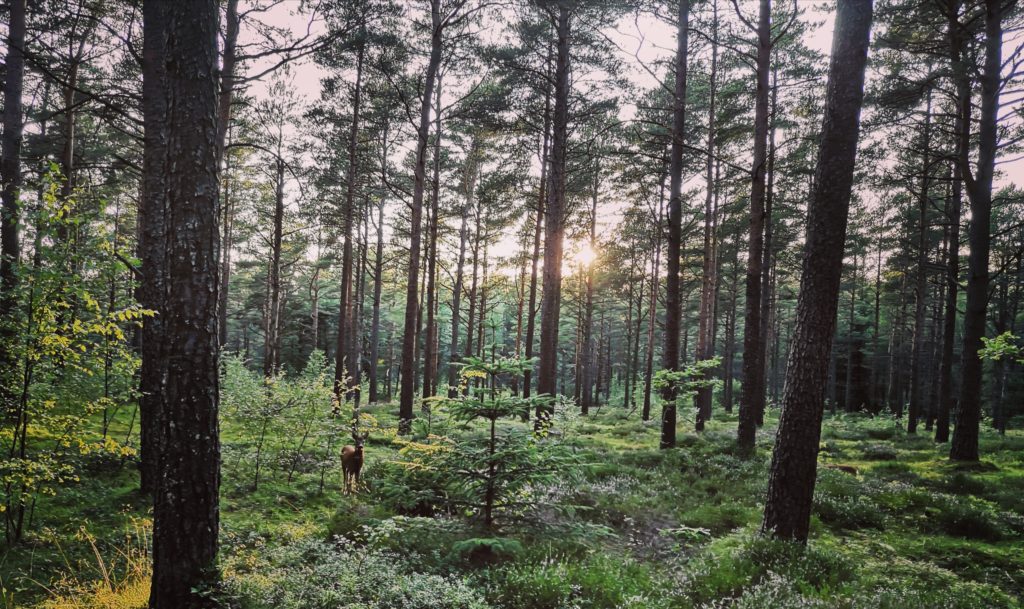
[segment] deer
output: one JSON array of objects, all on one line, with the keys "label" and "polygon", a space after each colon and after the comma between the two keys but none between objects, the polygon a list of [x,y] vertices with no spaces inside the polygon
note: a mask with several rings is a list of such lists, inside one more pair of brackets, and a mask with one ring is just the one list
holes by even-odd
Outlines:
[{"label": "deer", "polygon": [[360,434],[353,430],[352,437],[355,445],[346,445],[342,448],[341,455],[345,492],[347,494],[358,492],[359,478],[364,461],[363,446],[369,434],[368,432]]}]

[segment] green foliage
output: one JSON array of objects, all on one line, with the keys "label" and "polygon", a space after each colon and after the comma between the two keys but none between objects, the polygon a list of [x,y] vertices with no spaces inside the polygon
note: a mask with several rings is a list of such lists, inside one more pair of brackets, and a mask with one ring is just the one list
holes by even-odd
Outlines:
[{"label": "green foliage", "polygon": [[[25,214],[34,231],[34,252],[30,260],[14,265],[18,278],[15,314],[1,321],[14,339],[6,346],[10,367],[0,371],[4,411],[0,435],[0,505],[8,541],[20,540],[26,524],[26,517],[41,497],[52,497],[80,479],[83,470],[93,461],[111,458],[120,462],[136,454],[130,443],[131,428],[122,440],[113,435],[110,423],[119,412],[128,409],[136,397],[133,378],[139,364],[127,337],[151,312],[142,309],[117,286],[125,270],[125,242],[104,223],[95,223],[97,211],[85,211],[75,198],[59,197],[59,181],[52,172],[45,180],[39,205]],[[91,422],[101,417],[98,429]]]},{"label": "green foliage", "polygon": [[223,566],[225,599],[250,609],[306,609],[312,607],[373,607],[381,609],[485,609],[488,605],[462,578],[415,572],[408,567],[416,562],[407,554],[377,549],[340,538],[332,542],[304,538],[286,545],[269,545],[259,538],[232,548]]},{"label": "green foliage", "polygon": [[231,441],[224,443],[225,465],[232,472],[230,478],[237,483],[248,477],[250,489],[257,490],[267,468],[290,483],[297,474],[322,473],[337,463],[337,452],[346,433],[349,419],[336,414],[334,406],[333,377],[323,352],[313,351],[303,371],[293,377],[283,373],[268,378],[248,368],[240,355],[228,355],[224,357],[222,381],[222,406],[225,418],[230,420]]},{"label": "green foliage", "polygon": [[700,389],[706,387],[717,387],[721,385],[721,380],[712,378],[711,373],[721,365],[721,358],[717,356],[709,359],[699,360],[686,365],[682,370],[657,370],[652,380],[652,387],[659,391],[664,391],[670,388],[674,390],[677,399],[690,396]]},{"label": "green foliage", "polygon": [[478,573],[475,579],[493,605],[509,609],[560,609],[568,607],[589,608],[655,608],[668,606],[665,596],[660,592],[650,567],[628,558],[598,554],[581,560],[550,557],[537,557],[533,560],[516,562],[500,569],[494,568]]},{"label": "green foliage", "polygon": [[[361,429],[372,429],[366,465],[370,493],[342,496],[335,483],[316,493],[317,471],[298,470],[293,484],[287,484],[287,449],[296,439],[289,417],[300,408],[282,412],[268,429],[267,468],[259,491],[251,491],[251,463],[237,470],[227,462],[222,556],[227,581],[220,594],[227,605],[244,609],[267,607],[633,607],[703,609],[731,607],[814,607],[843,609],[973,607],[1014,608],[1024,586],[1018,549],[1024,534],[1017,506],[1024,480],[1018,459],[1024,444],[1015,430],[1002,439],[986,429],[981,435],[990,463],[967,470],[948,464],[942,448],[895,431],[885,442],[899,461],[864,460],[864,448],[880,441],[869,434],[889,429],[890,419],[843,415],[825,419],[832,451],[819,457],[854,464],[860,476],[819,467],[811,541],[807,549],[755,536],[760,519],[768,459],[742,459],[731,453],[734,419],[718,415],[703,434],[681,434],[680,448],[668,453],[657,449],[657,429],[640,426],[607,408],[580,421],[573,407],[556,408],[552,432],[539,438],[513,413],[495,419],[498,436],[520,433],[523,440],[575,450],[589,465],[532,483],[514,500],[529,499],[529,504],[501,514],[493,533],[480,529],[481,514],[466,507],[470,501],[455,475],[459,445],[486,446],[490,436],[489,418],[455,419],[445,399],[433,403],[431,429],[446,433],[391,439],[392,406],[370,406],[360,411]],[[108,487],[83,495],[76,486],[55,499],[67,505],[58,517],[69,519],[84,506],[121,506]],[[229,442],[241,444],[244,428],[234,409],[225,408],[223,425]],[[33,557],[7,559],[40,571],[46,546],[33,547]],[[340,442],[348,435],[351,411],[342,411],[333,450],[335,459]],[[478,399],[489,400],[491,383],[482,381],[468,389]],[[257,373],[252,394],[263,401],[267,387]],[[15,587],[4,581],[24,605],[24,580]],[[281,384],[298,383],[300,374],[279,377]],[[124,591],[144,589],[144,583],[125,582]],[[92,549],[68,546],[91,561]],[[73,529],[53,535],[68,540]]]},{"label": "green foliage", "polygon": [[773,574],[784,575],[798,591],[809,594],[840,590],[852,576],[853,566],[845,556],[831,549],[814,544],[807,546],[759,537],[725,538],[724,543],[712,547],[686,564],[686,575],[683,585],[684,594],[695,601],[710,601],[723,597],[734,597],[760,584]]},{"label": "green foliage", "polygon": [[[519,520],[538,503],[537,488],[571,472],[574,461],[569,452],[545,431],[537,434],[516,421],[528,413],[540,400],[520,398],[502,385],[503,378],[519,374],[530,365],[529,360],[503,357],[490,361],[468,357],[461,373],[460,391],[456,397],[436,399],[431,409],[432,417],[446,417],[461,425],[462,431],[457,438],[427,436],[426,442],[400,441],[403,460],[389,467],[380,491],[385,500],[407,514],[430,515],[442,510],[448,513],[458,513],[480,522],[488,530],[496,528],[500,521],[508,522]],[[484,430],[475,424],[484,423]]]},{"label": "green foliage", "polygon": [[394,441],[400,447],[396,458],[381,464],[379,474],[374,486],[374,493],[383,503],[400,514],[418,516],[430,516],[443,513],[452,514],[449,487],[450,478],[445,466],[448,461],[454,442],[448,437],[430,435],[422,442],[398,438]]},{"label": "green foliage", "polygon": [[814,496],[813,511],[823,522],[842,529],[883,528],[886,523],[886,514],[870,495],[864,492],[863,486],[856,478],[845,473],[822,468],[818,473]]},{"label": "green foliage", "polygon": [[1016,342],[1020,339],[1008,331],[994,337],[982,337],[982,341],[984,345],[978,354],[981,359],[995,361],[999,361],[1004,358],[1016,361],[1020,363],[1024,363],[1024,349]]},{"label": "green foliage", "polygon": [[506,538],[470,538],[455,543],[452,547],[452,552],[462,560],[471,564],[484,564],[506,560],[515,557],[523,552],[523,546],[518,540]]},{"label": "green foliage", "polygon": [[869,460],[888,461],[895,460],[898,455],[895,447],[890,444],[876,443],[864,445],[862,452],[865,459]]},{"label": "green foliage", "polygon": [[940,495],[936,505],[927,511],[931,521],[944,533],[953,536],[996,541],[1024,533],[1024,516],[1002,512],[990,502],[970,496]]}]

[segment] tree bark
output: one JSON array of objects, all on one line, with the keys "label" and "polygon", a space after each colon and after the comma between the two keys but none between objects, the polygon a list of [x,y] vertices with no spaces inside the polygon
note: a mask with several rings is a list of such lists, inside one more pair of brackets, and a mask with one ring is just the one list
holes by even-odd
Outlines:
[{"label": "tree bark", "polygon": [[734,384],[735,350],[736,343],[735,336],[737,312],[739,269],[739,243],[737,242],[733,258],[730,285],[730,300],[726,323],[724,376],[723,399],[723,409],[728,413],[733,412],[734,398]]},{"label": "tree bark", "polygon": [[809,528],[823,410],[825,383],[836,318],[847,224],[857,146],[872,9],[871,0],[848,0],[838,4],[827,88],[825,112],[813,192],[809,209],[796,321],[787,371],[782,409],[770,473],[762,532],[780,538],[806,542]]},{"label": "tree bark", "polygon": [[356,50],[356,70],[352,103],[352,118],[350,126],[348,149],[348,165],[346,177],[346,196],[342,221],[342,231],[343,241],[341,284],[335,368],[334,389],[339,403],[345,398],[352,398],[359,387],[353,385],[357,376],[359,362],[352,359],[355,327],[353,289],[353,229],[356,200],[356,186],[358,159],[358,143],[362,87],[362,75],[365,47],[361,42]]},{"label": "tree bark", "polygon": [[233,218],[233,206],[230,199],[227,181],[227,163],[225,163],[225,152],[231,117],[231,109],[236,78],[235,74],[237,43],[240,26],[240,17],[238,11],[238,0],[228,0],[226,10],[224,45],[220,77],[220,87],[218,103],[217,161],[218,167],[224,166],[224,200],[222,204],[222,252],[219,303],[219,319],[220,345],[226,345],[228,341],[228,328],[227,319],[231,269],[231,257]]},{"label": "tree bark", "polygon": [[140,444],[140,487],[143,492],[155,491],[158,472],[156,463],[159,450],[159,419],[161,411],[161,395],[165,361],[162,355],[164,342],[163,317],[166,280],[167,201],[164,170],[167,141],[166,67],[165,62],[168,12],[162,3],[150,1],[144,4],[143,27],[143,68],[144,166],[142,196],[138,212],[139,219],[138,254],[141,261],[142,279],[138,291],[140,306],[157,314],[143,319],[140,349],[141,356],[139,388]]},{"label": "tree bark", "polygon": [[[685,141],[685,118],[687,79],[689,0],[679,0],[677,8],[677,46],[675,58],[675,73],[669,169],[670,193],[668,207],[668,234],[666,254],[667,262],[665,337],[662,358],[662,368],[667,371],[679,370],[680,351],[679,340],[681,316],[680,273],[681,233],[681,211],[683,156]],[[674,447],[676,442],[676,407],[677,389],[672,383],[662,392],[663,408],[661,426],[660,447],[664,449]]]},{"label": "tree bark", "polygon": [[960,227],[964,185],[963,170],[968,161],[970,141],[971,91],[968,83],[964,77],[962,59],[964,41],[962,29],[959,19],[960,1],[950,2],[947,16],[950,59],[954,71],[957,92],[954,125],[955,148],[948,222],[946,311],[943,323],[943,338],[939,385],[938,410],[935,431],[935,442],[949,442],[949,431],[950,415],[955,398],[952,368],[955,356],[954,350],[959,282],[959,261]]},{"label": "tree bark", "polygon": [[431,50],[424,81],[418,127],[413,196],[410,213],[410,243],[406,285],[406,296],[401,363],[401,382],[399,412],[399,433],[406,436],[411,430],[411,422],[414,417],[413,404],[415,395],[418,300],[418,277],[420,265],[421,233],[423,202],[426,178],[426,162],[431,110],[436,77],[441,60],[443,25],[440,12],[441,0],[431,0]]},{"label": "tree bark", "polygon": [[907,433],[915,434],[922,409],[924,340],[925,322],[925,312],[927,296],[927,233],[928,223],[930,155],[931,135],[931,91],[928,92],[923,138],[920,191],[918,195],[919,218],[917,252],[917,271],[915,279],[915,325],[912,352],[910,399],[908,410]]},{"label": "tree bark", "polygon": [[15,398],[14,383],[16,357],[12,350],[16,336],[16,328],[13,322],[13,313],[17,304],[16,294],[17,282],[16,266],[20,260],[19,229],[20,206],[18,199],[22,184],[21,167],[21,152],[23,136],[23,91],[26,21],[26,0],[11,0],[9,7],[9,21],[5,67],[2,148],[0,159],[0,179],[2,190],[2,206],[0,210],[0,402],[0,410],[9,411]]},{"label": "tree bark", "polygon": [[764,374],[763,347],[761,343],[761,310],[764,225],[764,207],[766,176],[769,92],[769,75],[771,48],[771,0],[760,0],[757,33],[756,83],[753,156],[745,295],[746,303],[743,350],[742,379],[738,428],[738,444],[742,452],[752,452],[754,448],[758,413],[764,410]]},{"label": "tree bark", "polygon": [[[568,110],[570,58],[570,7],[565,3],[559,3],[556,21],[556,33],[557,37],[555,71],[554,106],[552,121],[552,146],[544,215],[545,230],[540,348],[537,394],[554,397],[557,393],[558,351],[558,336],[561,296],[561,276],[566,190],[566,162],[568,143]],[[538,424],[544,424],[553,411],[553,405],[538,405],[536,414]]]},{"label": "tree bark", "polygon": [[426,297],[427,319],[424,355],[422,395],[424,399],[431,397],[435,394],[437,329],[435,304],[436,298],[435,289],[437,266],[437,248],[438,242],[440,174],[442,136],[441,123],[441,75],[438,75],[435,91],[435,135],[430,222],[429,224]]},{"label": "tree bark", "polygon": [[164,308],[160,311],[166,338],[161,351],[166,363],[166,373],[161,387],[160,448],[154,514],[151,609],[176,609],[213,606],[208,594],[216,579],[220,450],[218,432],[219,335],[217,325],[219,238],[217,223],[218,169],[216,161],[217,113],[217,39],[218,3],[214,0],[189,0],[167,9],[156,9],[153,2],[145,2],[145,21],[167,10],[164,62],[166,69],[166,156],[162,167],[167,198],[167,280]]},{"label": "tree bark", "polygon": [[475,355],[474,342],[476,333],[478,285],[479,281],[479,265],[482,215],[483,211],[477,201],[475,212],[475,225],[472,249],[473,262],[469,295],[469,306],[467,318],[467,337],[464,356],[469,357]]},{"label": "tree bark", "polygon": [[478,139],[473,139],[463,175],[463,188],[465,197],[462,210],[462,216],[460,230],[460,243],[455,282],[453,289],[452,304],[451,339],[449,352],[448,391],[449,397],[456,398],[458,384],[459,338],[461,318],[461,300],[464,287],[464,270],[468,236],[468,219],[470,212],[474,207],[473,199],[477,177],[476,156],[478,149]]},{"label": "tree bark", "polygon": [[[369,403],[373,404],[378,401],[378,382],[380,330],[380,310],[382,289],[383,257],[383,232],[385,200],[382,192],[377,211],[376,238],[373,277],[373,297],[370,345],[369,392]],[[382,154],[382,173],[386,173],[386,154]],[[387,150],[385,129],[382,150]]]},{"label": "tree bark", "polygon": [[771,70],[766,177],[766,187],[764,199],[764,239],[762,247],[760,310],[759,351],[756,356],[762,371],[760,394],[754,421],[758,427],[763,426],[766,404],[768,374],[767,357],[767,346],[769,341],[773,306],[773,281],[772,270],[774,257],[773,244],[773,212],[776,152],[775,140],[777,119],[776,114],[778,105],[777,64]]},{"label": "tree bark", "polygon": [[[711,65],[709,78],[708,129],[705,179],[706,183],[704,217],[703,255],[697,350],[697,360],[709,359],[713,357],[712,334],[716,280],[714,275],[716,268],[713,228],[714,218],[713,204],[714,198],[714,164],[716,93],[716,84],[718,53],[717,35],[718,25],[717,0],[712,3],[713,18],[711,48]],[[697,390],[694,400],[696,413],[696,431],[703,431],[706,420],[711,418],[713,387],[703,386]]]},{"label": "tree bark", "polygon": [[993,176],[998,144],[998,120],[1002,39],[1002,3],[998,0],[985,0],[985,63],[981,78],[981,110],[979,132],[979,148],[976,172],[973,176],[966,159],[961,155],[960,164],[970,202],[971,220],[968,236],[969,243],[968,274],[963,344],[961,397],[951,445],[950,459],[962,461],[978,461],[978,439],[981,411],[982,377],[982,363],[978,355],[985,332],[989,277],[989,262],[992,191]]},{"label": "tree bark", "polygon": [[525,352],[526,359],[531,361],[530,365],[523,370],[523,398],[529,398],[531,394],[531,383],[534,366],[532,362],[536,328],[538,273],[546,196],[549,146],[550,142],[551,110],[551,88],[547,87],[545,93],[545,102],[541,151],[541,173],[538,188],[537,210],[535,210],[533,244],[531,263],[529,302],[527,309],[527,326]]},{"label": "tree bark", "polygon": [[280,367],[280,323],[281,301],[281,281],[284,211],[284,161],[279,156],[276,161],[275,187],[275,203],[272,221],[271,253],[268,271],[268,297],[265,321],[263,373],[266,378],[276,375]]},{"label": "tree bark", "polygon": [[666,172],[663,170],[660,182],[658,205],[656,221],[655,250],[652,260],[651,273],[651,291],[650,295],[645,366],[644,389],[644,396],[642,410],[642,421],[650,421],[651,411],[651,405],[654,355],[655,347],[655,330],[657,318],[657,306],[660,283],[660,266],[661,248],[663,239],[661,234],[663,217]]},{"label": "tree bark", "polygon": [[[631,331],[633,342],[631,361],[629,367],[630,372],[627,376],[627,388],[624,400],[623,407],[631,412],[635,410],[636,404],[635,394],[638,382],[640,338],[642,331],[644,313],[643,308],[645,297],[645,291],[647,283],[645,275],[645,262],[641,259],[638,265],[640,275],[638,279],[639,284],[636,302],[636,309],[635,324]],[[640,253],[634,248],[634,259]]]},{"label": "tree bark", "polygon": [[[580,400],[581,414],[587,415],[594,399],[594,364],[593,325],[594,293],[592,264],[588,263],[584,272],[585,295],[584,306],[583,335],[582,364],[582,383]],[[591,206],[589,222],[589,246],[593,250],[596,240],[596,219],[599,189],[599,163],[595,162],[591,194]]]}]

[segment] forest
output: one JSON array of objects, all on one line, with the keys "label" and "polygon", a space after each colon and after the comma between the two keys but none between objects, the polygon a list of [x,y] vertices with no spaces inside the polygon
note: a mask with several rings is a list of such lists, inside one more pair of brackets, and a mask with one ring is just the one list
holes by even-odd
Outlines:
[{"label": "forest", "polygon": [[0,606],[4,609],[670,609],[1015,609],[1024,603],[1024,3],[998,0],[1,0],[0,210]]}]

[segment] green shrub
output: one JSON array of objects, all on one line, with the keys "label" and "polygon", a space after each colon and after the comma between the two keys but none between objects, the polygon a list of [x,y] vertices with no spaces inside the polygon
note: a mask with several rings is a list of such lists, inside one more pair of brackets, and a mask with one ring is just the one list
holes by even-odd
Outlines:
[{"label": "green shrub", "polygon": [[741,595],[735,598],[721,599],[702,605],[700,609],[764,609],[768,608],[777,609],[828,609],[834,605],[812,597],[805,596],[796,591],[794,582],[776,573],[769,572],[761,582],[744,590]]},{"label": "green shrub", "polygon": [[1006,603],[1009,599],[1004,596],[1001,600],[990,590],[986,590],[970,582],[957,584],[952,588],[928,589],[908,588],[902,583],[896,586],[880,588],[854,598],[850,606],[851,609],[977,609],[983,607],[987,609],[995,609],[999,607],[1014,607]]},{"label": "green shrub", "polygon": [[884,479],[897,480],[908,483],[920,480],[920,475],[913,471],[910,465],[906,463],[893,461],[879,463],[866,472],[873,478],[880,478]]},{"label": "green shrub", "polygon": [[376,500],[400,514],[414,516],[431,516],[449,512],[448,480],[443,468],[438,466],[452,449],[453,442],[450,438],[430,436],[427,442],[416,442],[405,440],[396,440],[401,447],[398,458],[379,464],[373,490]]},{"label": "green shrub", "polygon": [[898,455],[896,448],[891,444],[875,443],[877,444],[869,444],[863,447],[862,452],[865,460],[887,461],[896,460]]},{"label": "green shrub", "polygon": [[472,538],[453,543],[452,551],[461,561],[474,565],[494,564],[512,558],[522,553],[523,547],[519,541],[507,538]]},{"label": "green shrub", "polygon": [[813,513],[817,515],[823,522],[841,529],[859,529],[866,528],[883,529],[886,522],[885,516],[877,504],[867,497],[859,496],[839,496],[817,490],[814,495]]},{"label": "green shrub", "polygon": [[995,586],[965,581],[952,572],[932,564],[908,560],[897,556],[888,556],[878,562],[869,562],[861,575],[857,588],[852,594],[851,609],[1015,609],[1020,605]]},{"label": "green shrub", "polygon": [[612,557],[605,555],[594,555],[582,560],[555,559],[550,557],[516,563],[510,566],[482,571],[477,576],[477,584],[486,590],[486,597],[493,605],[509,609],[563,609],[569,607],[583,609],[656,608],[666,606],[666,599],[659,593],[659,587],[652,577],[649,568],[626,557]]},{"label": "green shrub", "polygon": [[943,487],[949,492],[956,494],[961,494],[982,495],[986,490],[986,484],[982,479],[972,476],[964,472],[954,472],[951,476],[944,480]]},{"label": "green shrub", "polygon": [[712,533],[716,535],[724,534],[758,521],[761,516],[761,510],[755,507],[748,506],[735,502],[727,502],[719,504],[704,504],[685,513],[680,519],[688,526],[708,529]]},{"label": "green shrub", "polygon": [[738,539],[718,547],[713,546],[699,556],[685,564],[681,578],[681,590],[683,597],[695,603],[714,601],[726,597],[739,597],[743,592],[767,579],[770,573],[778,574],[792,583],[793,588],[803,594],[841,589],[853,574],[853,567],[843,555],[814,544],[808,546],[757,536]]},{"label": "green shrub", "polygon": [[1021,529],[1021,517],[1002,513],[989,502],[975,498],[947,495],[943,504],[936,508],[929,509],[929,520],[940,530],[948,535],[994,541],[1019,533]]},{"label": "green shrub", "polygon": [[886,427],[876,426],[866,428],[864,432],[867,438],[878,440],[890,440],[896,437],[896,429],[890,424]]},{"label": "green shrub", "polygon": [[373,607],[379,609],[487,609],[487,604],[462,578],[415,572],[408,566],[416,563],[414,556],[358,546],[344,539],[333,543],[312,539],[304,539],[287,545],[238,548],[224,561],[224,595],[249,609],[293,609],[351,607]]}]

